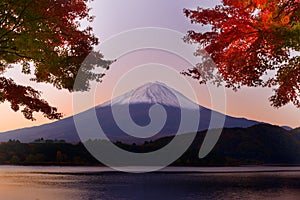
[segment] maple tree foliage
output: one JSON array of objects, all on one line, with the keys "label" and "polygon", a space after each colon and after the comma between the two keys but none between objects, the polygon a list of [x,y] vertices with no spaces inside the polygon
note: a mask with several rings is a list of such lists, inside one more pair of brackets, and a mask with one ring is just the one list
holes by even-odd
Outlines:
[{"label": "maple tree foliage", "polygon": [[[194,23],[200,24],[204,26],[209,26],[210,30],[206,32],[189,31],[185,39],[186,42],[199,44],[199,47],[195,54],[202,58],[202,62],[182,73],[197,79],[201,83],[213,82],[218,84],[225,83],[225,86],[236,90],[242,86],[257,87],[255,86],[271,87],[275,88],[273,96],[269,99],[274,107],[280,107],[290,102],[300,108],[300,59],[299,55],[300,47],[300,0],[223,0],[221,5],[218,5],[211,9],[197,8],[196,10],[186,9],[184,11],[186,16]],[[212,67],[213,60],[216,68]]]},{"label": "maple tree foliage", "polygon": [[[15,112],[22,108],[22,112],[27,119],[34,120],[33,112],[42,112],[44,116],[50,119],[58,119],[62,117],[55,107],[50,106],[45,100],[41,99],[41,93],[32,88],[16,84],[13,79],[6,78],[4,74],[5,70],[10,67],[20,67],[22,72],[26,74],[30,74],[34,76],[31,81],[48,83],[52,84],[59,89],[66,89],[72,92],[76,76],[79,72],[82,74],[80,82],[82,87],[77,90],[89,90],[89,81],[94,80],[100,81],[104,74],[91,71],[97,67],[102,67],[107,69],[111,62],[104,60],[101,53],[93,51],[93,46],[98,44],[98,39],[93,35],[91,27],[81,28],[80,21],[85,20],[92,21],[93,17],[89,15],[90,8],[87,6],[88,0],[1,0],[0,5],[0,103],[6,101],[11,102],[11,107]],[[89,63],[83,61],[89,54]],[[34,68],[34,72],[30,72],[32,68]]]}]

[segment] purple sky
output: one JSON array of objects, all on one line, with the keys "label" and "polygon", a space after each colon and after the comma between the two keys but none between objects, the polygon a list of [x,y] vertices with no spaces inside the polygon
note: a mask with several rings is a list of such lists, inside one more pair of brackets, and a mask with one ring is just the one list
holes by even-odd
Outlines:
[{"label": "purple sky", "polygon": [[[154,0],[95,0],[92,4],[92,14],[96,16],[92,25],[95,33],[100,39],[100,41],[105,42],[115,35],[128,30],[136,28],[151,27],[159,27],[172,29],[183,33],[192,28],[200,30],[204,30],[201,26],[190,25],[189,20],[184,17],[183,12],[183,8],[194,8],[198,6],[210,7],[220,1],[214,1]],[[272,108],[268,100],[272,93],[271,89],[253,88],[244,88],[236,93],[230,90],[226,91],[227,98],[226,111],[228,115],[248,118],[280,125],[288,125],[294,127],[299,127],[300,111],[292,105],[288,105],[279,109]],[[149,50],[129,54],[121,58],[112,67],[105,78],[103,83],[97,87],[96,103],[101,103],[111,98],[111,92],[115,83],[122,75],[126,73],[134,67],[141,64],[145,64],[153,62],[164,64],[178,71],[184,70],[187,63],[175,56],[159,51]],[[35,84],[28,81],[29,77],[19,73],[20,69],[16,68],[8,71],[6,76],[17,77],[17,83],[29,84],[39,90],[43,91],[43,97],[48,100],[51,104],[57,106],[61,112],[68,116],[72,115],[72,96],[66,90],[59,91],[51,86],[46,84]],[[0,104],[0,109],[1,113],[0,118],[1,121],[0,132],[19,128],[28,127],[50,122],[39,115],[35,115],[39,120],[32,122],[24,119],[20,112],[14,113],[10,108],[8,103]],[[196,93],[197,97],[196,101],[205,106],[210,107],[210,101],[207,97],[205,87],[198,85],[193,79],[189,81]],[[137,77],[137,86],[143,84],[143,77]],[[132,89],[134,85],[129,85],[123,89],[123,92]],[[180,88],[175,88],[186,95],[184,89]],[[157,77],[158,81],[161,78]]]}]

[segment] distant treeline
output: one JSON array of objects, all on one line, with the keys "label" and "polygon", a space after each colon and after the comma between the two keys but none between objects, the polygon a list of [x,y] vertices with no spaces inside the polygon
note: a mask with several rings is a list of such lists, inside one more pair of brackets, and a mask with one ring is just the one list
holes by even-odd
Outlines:
[{"label": "distant treeline", "polygon": [[5,165],[96,165],[100,163],[90,155],[82,143],[74,144],[70,144],[63,142],[56,142],[53,140],[49,140],[44,142],[36,143],[38,142],[28,143],[23,143],[13,140],[8,141],[8,142],[0,144],[0,164]]},{"label": "distant treeline", "polygon": [[[226,166],[249,165],[264,165],[268,164],[277,165],[296,165],[300,164],[300,130],[288,131],[276,126],[262,124],[247,128],[232,128],[224,129],[218,143],[210,154],[203,159],[198,159],[198,153],[204,139],[206,132],[199,132],[189,149],[176,161],[171,165],[186,166]],[[41,138],[31,143],[22,143],[18,141],[11,140],[5,143],[0,144],[0,164],[13,165],[101,165],[86,149],[82,143],[74,144],[69,144],[62,140],[45,140]],[[152,141],[147,141],[143,144],[127,144],[120,142],[115,143],[118,147],[131,152],[142,153],[151,152],[161,148],[168,144],[172,139],[172,137],[167,137]],[[101,140],[86,141],[91,145],[98,145],[107,141]],[[187,135],[181,135],[183,141]]]}]

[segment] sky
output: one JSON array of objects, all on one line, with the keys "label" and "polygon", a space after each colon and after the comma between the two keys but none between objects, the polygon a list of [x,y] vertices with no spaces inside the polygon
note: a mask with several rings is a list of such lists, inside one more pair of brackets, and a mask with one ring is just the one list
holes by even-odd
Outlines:
[{"label": "sky", "polygon": [[[179,55],[159,49],[142,49],[129,51],[121,55],[118,59],[111,67],[104,78],[102,83],[97,85],[95,97],[95,105],[100,104],[112,98],[147,82],[152,81],[160,81],[166,83],[203,106],[215,109],[228,115],[256,120],[278,125],[286,125],[294,128],[300,126],[300,110],[290,104],[278,109],[271,107],[268,99],[272,94],[272,90],[267,88],[243,88],[237,92],[227,89],[218,100],[226,106],[219,106],[214,103],[215,99],[210,98],[210,90],[204,85],[200,85],[194,80],[187,77],[183,77],[179,72],[189,68],[190,64],[186,59]],[[96,0],[90,4],[92,9],[91,14],[95,16],[94,22],[90,24],[93,28],[96,35],[100,40],[101,44],[99,48],[106,58],[110,58],[114,59],[110,51],[115,50],[121,50],[124,46],[135,44],[138,40],[131,37],[130,41],[123,41],[119,42],[118,46],[107,50],[107,46],[127,32],[133,32],[137,28],[142,29],[146,27],[158,27],[174,31],[183,35],[190,29],[205,30],[205,28],[195,25],[191,25],[188,19],[183,15],[183,8],[210,7],[217,4],[220,1],[212,0],[213,1],[159,0]],[[73,95],[64,90],[58,90],[48,84],[37,84],[29,81],[30,75],[22,75],[19,67],[7,70],[5,75],[9,77],[13,77],[17,83],[31,86],[43,92],[42,96],[52,105],[57,107],[66,117],[73,115]],[[46,123],[52,122],[42,117],[41,114],[36,114],[37,121],[27,121],[20,112],[13,112],[7,102],[0,105],[0,122],[1,120],[0,132],[39,125]],[[189,83],[195,95],[190,93],[182,86],[176,82],[176,77],[183,79]],[[171,44],[176,46],[185,45],[181,39]],[[191,44],[189,51],[184,52],[192,54],[195,49]],[[150,35],[149,38],[155,39],[156,35]],[[177,74],[167,72],[173,71],[178,73]],[[219,89],[214,88],[213,91],[219,91]],[[81,109],[88,109],[87,105]],[[166,40],[172,40],[172,36]]]}]

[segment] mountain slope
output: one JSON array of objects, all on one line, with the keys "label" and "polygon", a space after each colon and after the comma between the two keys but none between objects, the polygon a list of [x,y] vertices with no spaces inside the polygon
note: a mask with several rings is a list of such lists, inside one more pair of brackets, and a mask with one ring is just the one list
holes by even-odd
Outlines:
[{"label": "mountain slope", "polygon": [[[183,156],[177,161],[177,164],[192,165],[244,165],[251,164],[249,165],[264,164],[272,164],[285,165],[300,164],[300,141],[290,132],[280,127],[266,124],[259,124],[246,128],[227,128],[223,129],[221,136],[217,144],[213,149],[208,156],[203,159],[199,159],[198,156],[199,150],[205,136],[206,132],[199,132],[196,137],[193,143]],[[153,146],[160,144],[160,147],[168,143],[173,138],[166,137],[154,142]],[[180,136],[185,138],[185,135]]]},{"label": "mountain slope", "polygon": [[298,128],[296,128],[290,131],[292,135],[293,134],[300,142],[300,127]]},{"label": "mountain slope", "polygon": [[[199,159],[198,154],[206,132],[198,132],[195,139],[192,144],[188,149],[173,165],[197,166],[206,166],[253,165],[300,165],[300,143],[292,133],[280,127],[264,124],[260,124],[245,128],[229,128],[223,129],[220,140],[207,157],[203,159]],[[0,144],[0,151],[2,155],[0,160],[0,164],[43,165],[60,165],[64,164],[69,165],[94,165],[99,163],[85,148],[83,144],[51,143],[43,141],[42,143],[33,143],[27,144],[11,141],[11,142]],[[152,152],[165,146],[174,138],[171,137],[165,137],[154,141],[145,143],[141,145],[135,144],[128,144],[117,142],[116,145],[123,149],[131,152],[140,153]],[[57,151],[63,152],[63,161],[57,159]],[[179,136],[183,140],[190,134],[183,134]],[[13,157],[19,157],[17,164]],[[90,142],[99,144],[98,141],[90,141]]]},{"label": "mountain slope", "polygon": [[[157,104],[164,107],[167,115],[167,119],[165,124],[155,136],[147,138],[153,140],[165,136],[172,135],[178,131],[181,118],[181,113],[185,112],[194,116],[195,112],[200,111],[201,118],[198,125],[198,131],[207,130],[210,124],[212,112],[218,120],[225,116],[224,115],[196,104],[177,91],[162,83],[156,82],[146,84],[112,100],[96,107],[95,108],[99,123],[107,136],[113,141],[136,142],[144,142],[146,139],[140,138],[136,138],[126,134],[126,131],[121,130],[115,120],[112,110],[116,110],[116,114],[120,119],[121,123],[127,125],[130,117],[138,126],[147,126],[151,121],[149,114],[151,107]],[[40,126],[6,132],[0,134],[0,142],[12,139],[16,139],[22,142],[30,142],[38,138],[51,139],[62,139],[74,143],[80,141],[74,123],[73,116],[56,122]],[[226,116],[225,127],[229,128],[236,127],[248,127],[260,123],[260,122],[248,120],[243,118],[237,118]],[[89,114],[93,111],[88,110],[77,115],[78,118],[84,122],[86,135],[94,135],[97,128],[91,122],[92,115]],[[137,133],[144,136],[152,135],[157,127],[154,126],[145,132]],[[156,119],[161,118],[159,111],[152,116]],[[181,133],[190,132],[188,125]],[[215,125],[211,128],[222,128]],[[128,109],[130,115],[128,117]],[[127,128],[131,128],[129,124]]]}]

